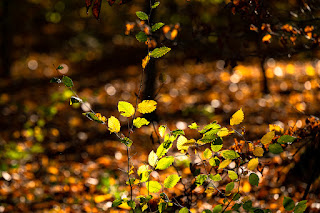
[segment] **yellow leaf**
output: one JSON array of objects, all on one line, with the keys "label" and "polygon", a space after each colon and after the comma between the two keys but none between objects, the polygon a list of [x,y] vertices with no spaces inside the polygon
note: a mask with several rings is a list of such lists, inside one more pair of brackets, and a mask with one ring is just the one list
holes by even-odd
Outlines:
[{"label": "yellow leaf", "polygon": [[132,104],[128,102],[124,101],[119,101],[118,104],[118,110],[121,114],[121,115],[125,117],[129,117],[134,115],[135,110]]},{"label": "yellow leaf", "polygon": [[210,194],[214,193],[215,191],[216,190],[212,187],[208,187],[205,192],[205,193]]},{"label": "yellow leaf", "polygon": [[262,39],[262,41],[266,43],[270,43],[270,41],[272,37],[270,34],[265,35]]},{"label": "yellow leaf", "polygon": [[133,120],[133,125],[138,128],[139,128],[144,125],[149,125],[147,124],[151,123],[144,118],[138,117]]},{"label": "yellow leaf", "polygon": [[254,151],[253,152],[254,155],[258,157],[262,157],[264,153],[264,152],[263,148],[259,147],[255,147]]},{"label": "yellow leaf", "polygon": [[228,129],[224,127],[222,128],[221,128],[217,134],[219,137],[223,137],[228,135],[229,133]]},{"label": "yellow leaf", "polygon": [[149,153],[148,160],[149,166],[150,164],[153,168],[155,166],[158,159],[158,157],[154,151],[153,150]]},{"label": "yellow leaf", "polygon": [[111,133],[114,132],[118,133],[120,130],[120,123],[118,119],[113,116],[111,116],[108,120],[108,128]]},{"label": "yellow leaf", "polygon": [[125,210],[131,210],[131,207],[126,203],[128,202],[124,202],[117,207]]},{"label": "yellow leaf", "polygon": [[237,125],[241,123],[244,119],[244,114],[242,110],[242,108],[233,114],[231,119],[230,120],[230,125]]},{"label": "yellow leaf", "polygon": [[104,195],[95,195],[94,198],[95,203],[99,203],[104,202],[104,201],[112,198],[112,195],[111,194],[108,194]]},{"label": "yellow leaf", "polygon": [[223,169],[227,167],[232,161],[231,159],[227,159],[227,160],[222,161],[219,165],[218,169]]},{"label": "yellow leaf", "polygon": [[247,166],[249,170],[251,170],[252,171],[256,169],[259,163],[258,158],[254,158],[252,159],[248,162],[248,166]]},{"label": "yellow leaf", "polygon": [[274,139],[275,133],[276,132],[272,131],[267,133],[262,137],[261,142],[263,145],[266,145],[272,142],[273,137]]},{"label": "yellow leaf", "polygon": [[159,133],[161,137],[165,137],[164,136],[166,130],[166,126],[162,125],[159,127]]},{"label": "yellow leaf", "polygon": [[273,124],[269,124],[269,131],[276,131],[282,133],[284,132],[284,129],[279,126],[280,125]]},{"label": "yellow leaf", "polygon": [[142,68],[145,69],[145,68],[148,63],[150,59],[150,54],[148,54],[142,61]]},{"label": "yellow leaf", "polygon": [[156,108],[157,102],[153,100],[146,100],[142,101],[142,102],[138,104],[138,111],[143,114],[148,113],[149,113],[153,112]]}]

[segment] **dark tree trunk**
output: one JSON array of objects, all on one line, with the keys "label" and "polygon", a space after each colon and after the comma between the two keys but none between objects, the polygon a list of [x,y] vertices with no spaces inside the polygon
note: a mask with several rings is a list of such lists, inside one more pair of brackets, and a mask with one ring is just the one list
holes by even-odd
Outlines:
[{"label": "dark tree trunk", "polygon": [[12,6],[12,0],[2,0],[2,9],[1,13],[2,13],[1,29],[2,33],[1,40],[1,76],[4,77],[9,77],[10,75],[11,61],[11,56],[10,58],[11,52],[11,47],[12,39],[10,23],[10,11],[9,13],[10,7],[10,3]]}]

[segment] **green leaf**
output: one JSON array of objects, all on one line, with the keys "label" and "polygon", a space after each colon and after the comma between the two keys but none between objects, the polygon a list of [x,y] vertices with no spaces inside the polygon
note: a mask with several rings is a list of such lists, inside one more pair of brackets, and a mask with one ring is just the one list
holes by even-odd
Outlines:
[{"label": "green leaf", "polygon": [[248,201],[246,201],[243,205],[243,209],[248,210],[250,210],[252,207],[252,201],[250,200]]},{"label": "green leaf", "polygon": [[269,145],[269,151],[274,154],[278,154],[284,151],[283,150],[283,149],[280,144],[276,143],[274,144]]},{"label": "green leaf", "polygon": [[215,157],[213,159],[213,157],[209,159],[209,164],[212,166],[216,166],[220,164],[220,162],[219,158]]},{"label": "green leaf", "polygon": [[133,143],[134,142],[130,139],[126,137],[120,139],[121,143],[125,144],[127,147],[131,147],[131,146]]},{"label": "green leaf", "polygon": [[254,186],[258,186],[259,182],[259,178],[257,174],[253,173],[252,172],[249,176],[249,183]]},{"label": "green leaf", "polygon": [[211,178],[209,179],[212,179],[214,181],[221,181],[222,179],[220,175],[221,174],[217,174],[213,176],[213,175],[208,176]]},{"label": "green leaf", "polygon": [[289,135],[283,135],[276,141],[281,144],[287,143],[291,143],[295,141],[294,140],[297,138]]},{"label": "green leaf", "polygon": [[148,181],[150,182],[146,182],[146,186],[149,192],[154,193],[156,193],[160,191],[162,187],[161,186],[159,182],[155,181]]},{"label": "green leaf", "polygon": [[153,168],[155,166],[158,159],[158,157],[154,151],[153,150],[149,153],[148,160],[149,166],[150,164]]},{"label": "green leaf", "polygon": [[113,201],[112,206],[112,207],[116,207],[120,205],[122,203],[122,199],[117,199]]},{"label": "green leaf", "polygon": [[152,26],[151,30],[153,31],[151,32],[154,32],[159,29],[163,26],[164,26],[164,23],[160,22],[157,23],[156,23]]},{"label": "green leaf", "polygon": [[178,183],[181,178],[182,177],[180,177],[176,174],[172,174],[174,175],[169,175],[164,181],[164,187],[168,188],[172,188],[173,187]]},{"label": "green leaf", "polygon": [[144,20],[148,20],[148,15],[145,13],[141,11],[137,11],[136,14],[139,19]]},{"label": "green leaf", "polygon": [[130,117],[134,115],[135,110],[132,104],[128,102],[124,101],[119,101],[118,104],[118,110],[122,116],[126,117]]},{"label": "green leaf", "polygon": [[207,159],[210,159],[212,156],[212,151],[210,149],[206,148],[206,149],[203,154],[205,155],[203,156]]},{"label": "green leaf", "polygon": [[71,96],[70,101],[70,105],[75,104],[73,103],[78,103],[82,102],[82,99],[79,98],[74,96]]},{"label": "green leaf", "polygon": [[50,81],[50,83],[61,83],[62,82],[59,78],[53,77]]},{"label": "green leaf", "polygon": [[165,47],[161,47],[159,48],[155,48],[150,54],[150,56],[155,58],[159,58],[163,56],[168,53],[171,49],[172,48]]},{"label": "green leaf", "polygon": [[306,209],[307,207],[306,202],[307,204],[307,200],[303,200],[301,201],[295,206],[294,213],[303,213]]},{"label": "green leaf", "polygon": [[[235,201],[239,200],[241,196],[239,193],[235,193],[233,196],[232,200]],[[241,205],[240,204],[240,206],[241,206]]]},{"label": "green leaf", "polygon": [[166,169],[170,166],[171,166],[174,161],[174,157],[170,156],[166,156],[168,157],[165,157],[159,160],[157,164],[156,169],[162,170]]},{"label": "green leaf", "polygon": [[207,175],[201,174],[196,177],[196,181],[195,182],[197,186],[201,186],[207,178]]},{"label": "green leaf", "polygon": [[158,2],[156,2],[152,5],[152,9],[153,9],[157,8],[160,4],[159,0]]},{"label": "green leaf", "polygon": [[99,123],[103,123],[103,122],[99,120],[97,116],[93,113],[91,112],[86,112],[88,113],[83,113],[83,115],[84,115],[91,120]]},{"label": "green leaf", "polygon": [[176,137],[180,135],[185,135],[184,131],[180,129],[176,129],[178,130],[174,130],[170,133],[175,137]]},{"label": "green leaf", "polygon": [[62,70],[64,67],[61,65],[60,64],[57,68],[57,70]]},{"label": "green leaf", "polygon": [[[237,211],[238,211],[242,204],[240,203],[236,203],[232,206],[232,210]],[[238,195],[239,195],[239,194],[238,193]]]},{"label": "green leaf", "polygon": [[225,150],[221,152],[221,154],[225,159],[229,159],[232,160],[237,158],[240,157],[238,153],[233,150]]},{"label": "green leaf", "polygon": [[135,201],[133,200],[131,200],[127,202],[128,206],[129,206],[133,209],[135,209],[136,205]]},{"label": "green leaf", "polygon": [[294,209],[295,208],[295,204],[293,200],[289,197],[284,197],[283,203],[283,207],[288,211],[290,211]]},{"label": "green leaf", "polygon": [[62,81],[65,86],[70,88],[73,87],[73,83],[72,79],[66,76],[63,76]]},{"label": "green leaf", "polygon": [[139,128],[144,125],[149,125],[147,124],[151,123],[144,118],[138,117],[133,120],[133,125],[137,128]]},{"label": "green leaf", "polygon": [[211,213],[213,212],[207,209],[206,209],[201,212],[203,213]]},{"label": "green leaf", "polygon": [[226,193],[230,193],[234,188],[234,182],[231,182],[226,185],[226,190],[225,188],[226,192]]},{"label": "green leaf", "polygon": [[228,170],[228,175],[231,180],[236,180],[238,177],[237,173],[231,170]]},{"label": "green leaf", "polygon": [[212,129],[218,129],[218,130],[222,127],[215,121],[207,125],[200,131],[199,132],[199,133],[203,133],[202,134],[207,132],[208,131]]},{"label": "green leaf", "polygon": [[148,37],[147,36],[144,32],[140,31],[137,35],[136,33],[136,37],[135,35],[136,39],[140,42],[144,42],[143,43],[147,41]]},{"label": "green leaf", "polygon": [[217,205],[213,208],[212,213],[220,213],[222,210],[223,209],[221,204]]}]

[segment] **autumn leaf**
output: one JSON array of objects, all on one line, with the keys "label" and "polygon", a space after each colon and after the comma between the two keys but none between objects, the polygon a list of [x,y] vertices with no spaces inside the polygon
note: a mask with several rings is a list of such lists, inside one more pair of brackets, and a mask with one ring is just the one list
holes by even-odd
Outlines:
[{"label": "autumn leaf", "polygon": [[127,117],[133,116],[135,111],[135,110],[132,104],[128,102],[124,101],[119,101],[118,104],[118,110],[122,116]]},{"label": "autumn leaf", "polygon": [[111,133],[113,132],[118,133],[120,130],[120,123],[118,119],[113,116],[111,116],[108,120],[108,128]]},{"label": "autumn leaf", "polygon": [[255,147],[254,151],[253,152],[254,155],[258,157],[262,157],[264,153],[264,152],[263,148],[259,147]]},{"label": "autumn leaf", "polygon": [[237,125],[241,123],[244,119],[244,114],[242,110],[242,107],[241,109],[234,113],[231,118],[230,121],[230,125]]},{"label": "autumn leaf", "polygon": [[92,13],[94,17],[98,20],[99,20],[99,16],[101,7],[101,4],[102,0],[95,0],[92,8]]},{"label": "autumn leaf", "polygon": [[149,113],[153,112],[156,108],[157,102],[153,100],[146,100],[142,101],[142,102],[138,104],[138,111],[143,114],[148,113]]},{"label": "autumn leaf", "polygon": [[142,68],[145,69],[145,68],[149,62],[150,60],[150,55],[148,54],[142,61]]},{"label": "autumn leaf", "polygon": [[248,162],[248,166],[247,166],[249,170],[251,170],[252,171],[256,169],[259,163],[258,158],[254,158],[252,159]]},{"label": "autumn leaf", "polygon": [[272,142],[273,137],[274,139],[275,133],[276,132],[272,131],[267,133],[262,137],[261,142],[263,145],[266,145]]}]

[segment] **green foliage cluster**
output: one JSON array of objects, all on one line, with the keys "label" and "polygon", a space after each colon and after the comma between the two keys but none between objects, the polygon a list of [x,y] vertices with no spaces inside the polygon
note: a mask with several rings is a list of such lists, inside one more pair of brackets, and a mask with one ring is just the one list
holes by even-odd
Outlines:
[{"label": "green foliage cluster", "polygon": [[[272,155],[282,153],[284,147],[294,142],[296,138],[290,135],[277,136],[273,130],[262,137],[259,143],[254,143],[245,139],[244,134],[238,131],[240,125],[244,119],[244,111],[240,109],[234,113],[230,120],[230,126],[223,127],[215,121],[202,127],[193,121],[188,127],[199,134],[199,138],[188,138],[182,129],[170,129],[165,125],[159,126],[157,133],[161,139],[161,143],[157,149],[150,152],[146,163],[136,168],[131,164],[130,147],[134,143],[130,138],[134,129],[150,125],[149,121],[142,115],[156,111],[157,104],[156,100],[143,100],[138,104],[138,97],[135,105],[125,101],[119,101],[117,107],[120,115],[127,118],[129,129],[127,135],[122,131],[119,119],[115,115],[107,118],[91,110],[84,114],[88,119],[107,126],[109,132],[115,134],[121,143],[126,146],[128,163],[126,184],[130,186],[130,198],[115,199],[112,206],[117,207],[122,204],[126,204],[135,212],[155,211],[149,205],[153,197],[152,193],[160,193],[160,200],[157,205],[159,213],[169,211],[174,207],[180,209],[178,213],[185,213],[190,212],[190,204],[181,204],[166,194],[166,190],[175,187],[179,182],[183,182],[184,178],[179,173],[177,166],[177,157],[172,154],[172,150],[176,149],[188,160],[186,165],[190,167],[192,174],[191,180],[186,177],[187,181],[195,182],[193,187],[204,187],[206,193],[218,192],[224,199],[223,203],[216,205],[211,209],[204,210],[205,213],[232,212],[269,212],[271,210],[253,206],[252,200],[242,196],[243,194],[240,190],[240,185],[244,178],[248,178],[250,184],[254,187],[259,186],[260,179],[258,175],[261,171],[257,168],[262,163],[258,160],[264,156],[268,156],[268,151]],[[83,103],[82,99],[73,91],[73,82],[67,75],[60,78],[53,78],[50,82],[63,84],[75,94],[70,99],[70,105],[77,103]],[[285,197],[283,203],[284,208],[289,211],[294,210],[295,213],[302,212],[306,209],[306,201],[301,201],[296,205],[291,198]],[[170,48],[163,46],[150,51],[148,47],[148,53],[142,64],[143,71],[151,57],[160,58],[169,52]],[[177,173],[168,175],[163,183],[151,176],[151,172],[165,170],[172,166],[177,168]],[[241,146],[224,149],[223,145],[224,137],[241,137],[245,143]],[[160,3],[156,2],[151,7],[149,14],[141,11],[135,12],[138,18],[145,21],[149,21],[152,10],[157,8]],[[146,187],[148,195],[139,195],[133,198],[133,188]],[[142,31],[135,36],[139,42],[148,42],[148,35]],[[152,33],[161,28],[164,24],[160,22],[150,26]],[[227,181],[223,189],[216,187],[218,182]],[[195,164],[194,160],[199,160],[200,165]],[[57,70],[62,68],[58,66]],[[139,95],[141,89],[140,84]]]}]

